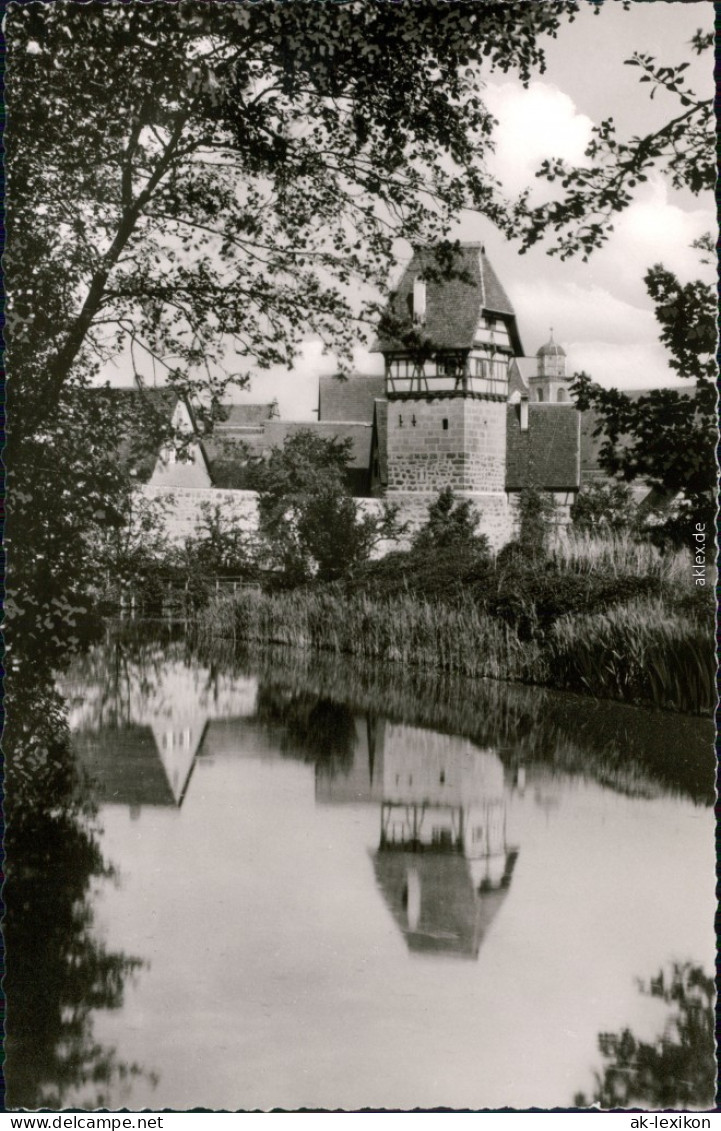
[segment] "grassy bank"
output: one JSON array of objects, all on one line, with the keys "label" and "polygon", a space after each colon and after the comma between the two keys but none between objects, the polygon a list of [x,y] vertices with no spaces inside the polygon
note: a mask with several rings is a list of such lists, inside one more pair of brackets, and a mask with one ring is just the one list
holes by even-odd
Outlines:
[{"label": "grassy bank", "polygon": [[318,586],[271,594],[247,591],[212,603],[198,618],[199,641],[225,637],[237,643],[272,644],[472,677],[486,677],[543,685],[632,703],[697,714],[712,712],[715,704],[715,664],[708,610],[694,591],[686,555],[660,555],[653,547],[587,539],[558,546],[544,562],[500,561],[472,567],[450,587],[442,584],[444,570],[455,568],[453,563],[435,561],[427,570],[412,568],[407,558],[378,563],[376,570],[350,585]]}]

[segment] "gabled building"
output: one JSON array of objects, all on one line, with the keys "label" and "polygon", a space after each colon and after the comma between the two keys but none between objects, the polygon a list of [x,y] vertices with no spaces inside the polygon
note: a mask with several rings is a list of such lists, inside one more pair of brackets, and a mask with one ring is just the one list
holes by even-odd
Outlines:
[{"label": "gabled building", "polygon": [[117,433],[116,458],[137,485],[161,488],[189,487],[208,488],[213,484],[208,457],[190,404],[171,388],[102,388],[92,390],[90,395],[105,402],[105,409],[111,414]]}]

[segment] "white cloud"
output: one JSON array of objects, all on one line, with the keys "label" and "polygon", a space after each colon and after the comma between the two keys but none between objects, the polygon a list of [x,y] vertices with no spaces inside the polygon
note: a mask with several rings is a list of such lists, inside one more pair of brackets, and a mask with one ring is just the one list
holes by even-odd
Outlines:
[{"label": "white cloud", "polygon": [[645,341],[629,344],[589,340],[568,343],[569,373],[585,371],[598,383],[607,388],[612,387],[623,389],[645,387],[659,387],[674,384],[684,385],[668,367],[668,355],[661,344]]},{"label": "white cloud", "polygon": [[656,326],[653,314],[650,310],[639,308],[620,299],[605,288],[568,281],[557,282],[550,279],[532,277],[515,284],[513,289],[514,303],[526,349],[533,353],[548,337],[549,326],[553,326],[555,339],[565,344],[569,339],[578,341],[602,339],[616,343],[631,343],[655,336]]},{"label": "white cloud", "polygon": [[[654,178],[649,184],[643,197],[630,206],[618,219],[612,242],[600,258],[605,268],[607,264],[616,279],[619,269],[640,270],[641,275],[654,263],[661,262],[685,281],[702,276],[705,269],[700,265],[699,254],[691,248],[692,242],[706,231],[714,231],[716,225],[712,195],[708,194],[708,206],[690,210],[682,209],[670,199],[668,187],[660,178]],[[706,269],[710,281],[715,275]]]},{"label": "white cloud", "polygon": [[584,152],[590,138],[592,123],[590,118],[577,112],[574,101],[554,85],[537,80],[525,88],[514,82],[487,85],[485,99],[489,109],[500,123],[496,131],[496,153],[489,163],[508,193],[515,193],[534,183],[534,174],[544,158],[561,157],[573,164],[585,163]]},{"label": "white cloud", "polygon": [[651,307],[642,308],[624,301],[608,290],[597,286],[530,278],[514,287],[514,300],[525,348],[529,355],[534,355],[539,346],[548,339],[548,327],[554,326],[554,338],[566,349],[568,374],[584,370],[596,381],[606,387],[662,386],[678,382],[668,363],[668,355],[658,339],[659,328]]}]

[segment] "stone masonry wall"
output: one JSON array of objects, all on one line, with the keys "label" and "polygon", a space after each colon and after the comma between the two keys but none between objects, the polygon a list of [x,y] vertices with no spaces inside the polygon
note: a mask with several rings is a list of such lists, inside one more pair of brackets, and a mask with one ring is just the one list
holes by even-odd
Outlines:
[{"label": "stone masonry wall", "polygon": [[[469,499],[480,516],[477,532],[487,535],[491,550],[496,552],[514,537],[517,527],[517,519],[516,510],[505,493],[492,493],[458,492],[458,498]],[[394,548],[407,548],[413,535],[427,520],[429,507],[437,498],[437,492],[433,491],[426,494],[419,493],[389,492],[386,497],[388,502],[399,505],[401,519],[409,524],[405,542],[398,544]]]},{"label": "stone masonry wall", "polygon": [[[192,488],[164,488],[144,486],[138,489],[144,499],[165,502],[163,519],[168,536],[173,544],[180,544],[197,533],[197,527],[202,518],[202,504],[220,505],[228,520],[236,522],[249,534],[257,530],[257,494],[250,491]],[[488,493],[458,492],[461,497],[470,499],[480,515],[479,532],[487,534],[492,550],[497,550],[507,543],[513,535],[516,527],[516,507],[505,493]],[[380,557],[394,549],[407,548],[415,531],[427,521],[429,507],[437,497],[437,489],[426,492],[388,492],[387,501],[400,507],[400,520],[408,523],[408,531],[405,538],[398,542],[387,542],[377,545],[373,557]],[[384,501],[376,498],[356,499],[359,514],[380,515]]]},{"label": "stone masonry wall", "polygon": [[203,504],[220,505],[225,516],[250,534],[257,529],[257,496],[255,492],[209,488],[154,487],[146,485],[138,489],[142,497],[150,501],[165,503],[163,517],[166,533],[173,544],[181,544],[188,538],[195,536],[202,517]]},{"label": "stone masonry wall", "polygon": [[394,492],[437,492],[448,485],[456,492],[503,493],[505,485],[506,442],[506,402],[459,397],[448,398],[392,400],[388,406],[388,489]]}]

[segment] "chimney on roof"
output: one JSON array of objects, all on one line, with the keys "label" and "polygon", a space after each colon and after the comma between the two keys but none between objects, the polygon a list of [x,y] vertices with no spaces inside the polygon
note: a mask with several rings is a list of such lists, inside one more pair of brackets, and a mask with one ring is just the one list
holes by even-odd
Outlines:
[{"label": "chimney on roof", "polygon": [[529,398],[527,393],[522,392],[520,396],[520,428],[521,432],[527,432],[529,427]]}]

